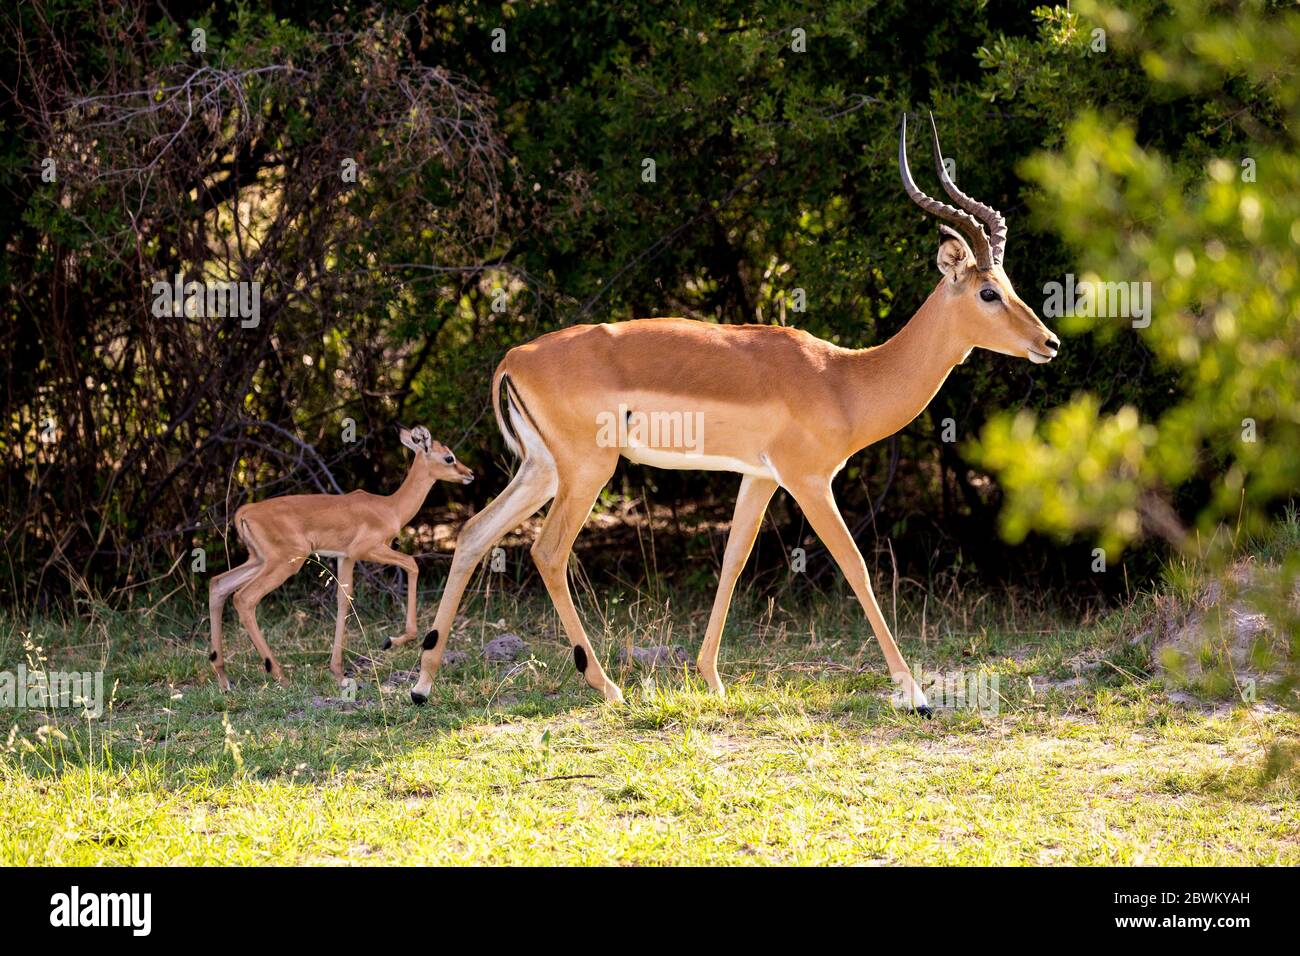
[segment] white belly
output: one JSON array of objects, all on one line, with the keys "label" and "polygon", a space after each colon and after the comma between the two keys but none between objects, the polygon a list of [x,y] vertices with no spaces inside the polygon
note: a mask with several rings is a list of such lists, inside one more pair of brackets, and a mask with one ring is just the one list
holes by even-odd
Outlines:
[{"label": "white belly", "polygon": [[750,462],[725,456],[707,455],[676,449],[645,448],[632,446],[622,449],[623,456],[634,463],[670,470],[719,470],[779,480],[775,471],[766,461]]}]

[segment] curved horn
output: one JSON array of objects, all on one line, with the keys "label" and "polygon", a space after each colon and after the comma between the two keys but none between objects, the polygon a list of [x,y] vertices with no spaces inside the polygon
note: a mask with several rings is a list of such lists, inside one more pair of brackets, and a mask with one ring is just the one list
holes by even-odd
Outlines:
[{"label": "curved horn", "polygon": [[992,261],[999,264],[1002,262],[1007,235],[1005,219],[997,210],[972,198],[960,190],[948,175],[944,165],[936,124],[931,111],[929,116],[932,129],[935,159],[939,178],[946,192],[961,208],[975,216],[987,227]]},{"label": "curved horn", "polygon": [[906,193],[918,206],[940,219],[948,222],[957,227],[970,241],[978,269],[985,271],[991,268],[993,258],[988,239],[980,222],[969,213],[929,197],[916,186],[911,175],[906,154],[906,113],[904,111],[900,136],[899,159],[900,172]]}]

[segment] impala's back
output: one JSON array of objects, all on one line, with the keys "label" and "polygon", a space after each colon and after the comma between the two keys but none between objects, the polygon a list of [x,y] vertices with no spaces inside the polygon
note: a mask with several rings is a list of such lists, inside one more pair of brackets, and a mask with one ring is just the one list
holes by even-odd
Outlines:
[{"label": "impala's back", "polygon": [[[509,352],[497,370],[496,388],[513,417],[502,422],[503,432],[523,454],[516,426],[520,418],[533,427],[552,451],[616,449],[631,461],[662,468],[716,470],[772,476],[766,453],[788,428],[806,434],[811,425],[802,413],[805,408],[839,407],[842,382],[819,374],[842,350],[802,331],[777,326],[727,326],[679,318],[655,318],[610,324],[577,326],[548,334]],[[822,414],[815,427],[833,430],[846,425]]]},{"label": "impala's back", "polygon": [[[285,496],[247,504],[237,509],[234,525],[241,539],[252,551],[257,549],[259,540],[271,539],[300,547],[303,553],[334,557],[355,552],[365,539],[389,541],[401,532],[390,509],[385,508],[384,497],[361,491],[354,491],[344,495],[313,494]],[[302,514],[311,514],[311,521],[302,521]]]}]

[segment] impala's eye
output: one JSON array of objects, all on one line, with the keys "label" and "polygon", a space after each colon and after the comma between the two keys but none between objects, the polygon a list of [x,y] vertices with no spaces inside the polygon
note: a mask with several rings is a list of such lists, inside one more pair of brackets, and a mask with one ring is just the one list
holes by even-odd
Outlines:
[{"label": "impala's eye", "polygon": [[445,463],[450,464],[454,463],[454,456],[448,454],[444,459]]},{"label": "impala's eye", "polygon": [[987,287],[980,290],[980,296],[983,301],[990,303],[1000,301],[1001,297],[997,290]]}]

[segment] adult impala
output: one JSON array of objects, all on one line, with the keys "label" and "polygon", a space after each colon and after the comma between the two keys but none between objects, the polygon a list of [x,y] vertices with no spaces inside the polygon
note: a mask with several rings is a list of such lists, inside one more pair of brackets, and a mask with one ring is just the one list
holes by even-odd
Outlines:
[{"label": "adult impala", "polygon": [[237,509],[233,525],[251,555],[246,563],[213,578],[210,584],[211,661],[222,691],[231,687],[224,667],[222,615],[226,600],[233,593],[236,610],[258,652],[266,672],[283,685],[287,682],[258,625],[255,611],[261,599],[298,572],[312,553],[338,559],[336,632],[329,668],[337,682],[344,682],[343,660],[346,626],[355,563],[359,560],[399,566],[406,570],[407,582],[405,634],[408,640],[416,637],[416,586],[418,570],[415,558],[391,548],[390,543],[417,513],[435,480],[471,483],[473,472],[458,462],[447,447],[433,440],[427,428],[400,429],[400,442],[415,453],[404,482],[393,495],[377,495],[358,490],[344,495],[288,495],[248,504]]},{"label": "adult impala", "polygon": [[[472,570],[496,541],[548,501],[553,501],[531,552],[572,645],[575,665],[588,684],[615,702],[623,697],[593,652],[571,598],[566,575],[571,545],[620,457],[661,468],[735,471],[743,475],[709,622],[698,659],[700,673],[714,692],[723,693],[716,660],[735,581],[747,559],[769,501],[778,485],[790,492],[844,573],[863,608],[898,689],[895,701],[929,715],[928,703],[899,652],[874,596],[865,563],[836,506],[831,481],[851,455],[902,428],[924,409],[949,374],[976,346],[1045,364],[1055,356],[1060,342],[1016,294],[1001,265],[1007,229],[1000,213],[962,193],[946,174],[935,128],[934,149],[939,180],[957,207],[934,200],[917,189],[907,165],[904,115],[898,163],[908,197],[943,222],[936,263],[943,277],[920,309],[896,335],[880,346],[858,350],[842,348],[795,329],[770,326],[734,326],[671,318],[569,327],[509,351],[493,376],[492,401],[504,439],[523,462],[505,491],[463,527],[433,629],[426,637],[413,702],[425,702],[463,593]],[[700,441],[687,449],[671,443],[609,442],[607,424],[612,414],[686,418],[701,423]]]}]

